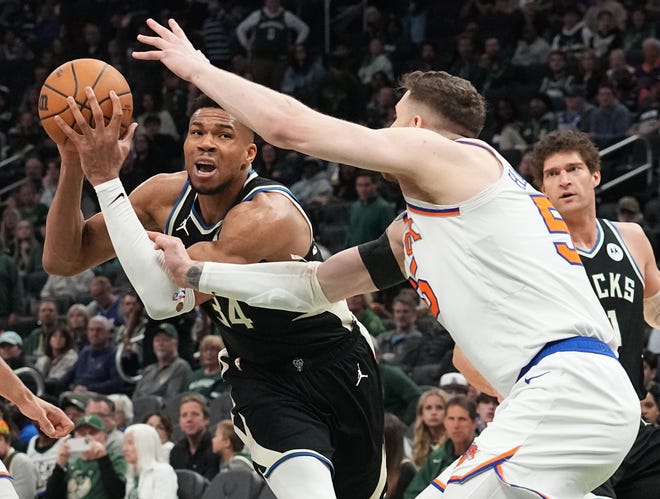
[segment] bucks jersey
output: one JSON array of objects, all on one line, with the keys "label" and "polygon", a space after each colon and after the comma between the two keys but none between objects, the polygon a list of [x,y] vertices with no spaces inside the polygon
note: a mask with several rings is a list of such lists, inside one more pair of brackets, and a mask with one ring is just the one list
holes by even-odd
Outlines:
[{"label": "bucks jersey", "polygon": [[46,497],[46,486],[48,479],[51,475],[56,463],[57,456],[61,440],[55,441],[52,445],[37,449],[36,446],[38,435],[36,435],[30,439],[27,447],[26,454],[34,464],[37,471],[37,480],[36,489],[38,497]]},{"label": "bucks jersey", "polygon": [[599,218],[596,222],[598,233],[597,241],[591,251],[578,250],[592,286],[614,329],[621,334],[621,346],[619,350],[619,358],[641,400],[646,396],[643,379],[642,353],[644,341],[643,297],[644,291],[644,279],[622,237],[612,222]]},{"label": "bucks jersey", "polygon": [[[210,300],[201,305],[222,331],[223,340],[230,355],[243,361],[262,365],[277,364],[297,357],[312,356],[322,353],[342,342],[353,327],[354,320],[345,302],[334,304],[327,310],[317,315],[254,307],[240,301],[214,295]],[[187,180],[168,218],[164,232],[180,238],[187,247],[200,241],[212,241],[217,239],[222,229],[223,218],[210,225],[206,224],[199,213],[198,196]],[[286,196],[305,218],[311,230],[311,224],[299,203],[287,188],[277,182],[262,178],[252,171],[249,175],[233,206],[245,202],[250,202],[257,194],[267,192]],[[303,257],[308,261],[322,259],[314,240],[310,239],[309,252]]]},{"label": "bucks jersey", "polygon": [[520,371],[547,343],[577,336],[593,337],[607,343],[615,352],[620,343],[592,290],[565,223],[547,198],[524,181],[502,156],[481,141],[460,139],[464,147],[483,147],[492,153],[502,165],[502,174],[495,183],[465,202],[453,206],[431,204],[406,196],[407,208],[404,254],[409,281],[442,325],[447,329],[473,365],[503,395],[507,395],[518,378]]}]

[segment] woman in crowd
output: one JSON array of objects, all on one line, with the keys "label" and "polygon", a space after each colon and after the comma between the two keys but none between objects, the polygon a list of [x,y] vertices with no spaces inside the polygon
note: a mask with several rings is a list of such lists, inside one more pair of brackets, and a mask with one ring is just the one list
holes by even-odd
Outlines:
[{"label": "woman in crowd", "polygon": [[46,336],[45,349],[45,354],[39,357],[35,364],[35,368],[43,375],[44,379],[49,380],[59,381],[69,369],[76,362],[78,355],[76,350],[73,335],[66,326],[58,325],[55,329]]},{"label": "woman in crowd", "polygon": [[654,426],[660,426],[660,384],[652,383],[649,387],[645,398],[641,402],[641,406],[642,418],[648,423]]},{"label": "woman in crowd", "polygon": [[154,411],[145,415],[143,422],[155,429],[159,437],[161,444],[161,451],[165,460],[169,462],[169,455],[174,444],[171,439],[173,431],[173,426],[166,414],[160,411]]},{"label": "woman in crowd", "polygon": [[413,443],[413,461],[418,468],[423,463],[430,452],[440,447],[444,442],[446,438],[444,424],[443,426],[447,396],[445,392],[438,388],[433,388],[422,393],[418,402]]},{"label": "woman in crowd", "polygon": [[126,476],[127,480],[125,499],[177,499],[177,492],[178,488],[176,472],[165,460],[162,453],[161,442],[158,434],[152,426],[145,424],[136,424],[128,427],[124,435],[123,449],[128,466]]},{"label": "woman in crowd", "polygon": [[89,319],[89,314],[85,306],[79,302],[70,306],[67,312],[67,327],[73,336],[75,348],[79,351],[87,342],[87,326]]}]

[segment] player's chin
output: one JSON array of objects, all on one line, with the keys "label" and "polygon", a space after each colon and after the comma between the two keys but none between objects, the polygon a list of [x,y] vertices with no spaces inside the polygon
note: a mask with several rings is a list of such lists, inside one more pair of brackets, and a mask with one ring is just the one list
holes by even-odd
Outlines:
[{"label": "player's chin", "polygon": [[201,179],[198,177],[193,176],[189,176],[190,182],[195,191],[199,194],[206,195],[213,195],[221,192],[225,183],[216,181],[214,182],[210,181],[210,179]]}]

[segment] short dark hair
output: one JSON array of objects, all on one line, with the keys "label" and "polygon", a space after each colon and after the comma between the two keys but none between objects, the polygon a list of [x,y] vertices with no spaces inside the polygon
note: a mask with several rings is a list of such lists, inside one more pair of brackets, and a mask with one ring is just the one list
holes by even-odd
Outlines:
[{"label": "short dark hair", "polygon": [[402,76],[400,87],[410,92],[410,98],[432,109],[442,118],[448,122],[444,125],[450,132],[469,137],[477,137],[483,128],[486,114],[485,100],[469,81],[442,71],[413,71]]},{"label": "short dark hair", "polygon": [[[201,94],[195,98],[191,104],[189,110],[189,119],[193,116],[196,111],[203,108],[214,108],[224,110],[224,108],[218,103],[206,95],[205,94]],[[254,131],[248,127],[244,124],[239,122],[241,126],[247,130],[250,134],[251,140],[254,140]]]},{"label": "short dark hair", "polygon": [[202,409],[203,414],[205,419],[209,419],[210,415],[207,399],[201,394],[192,393],[185,396],[180,400],[179,405],[179,410],[183,404],[190,402],[194,402],[199,404]]},{"label": "short dark hair", "polygon": [[164,430],[169,440],[173,433],[173,425],[170,419],[164,411],[160,410],[155,410],[148,413],[143,417],[142,422],[146,424],[149,419],[153,416],[157,416],[160,420]]},{"label": "short dark hair", "polygon": [[105,403],[108,407],[111,413],[114,415],[115,411],[115,404],[111,399],[106,396],[102,395],[94,395],[88,399],[86,405],[90,403],[91,402],[101,402]]},{"label": "short dark hair", "polygon": [[448,411],[449,408],[453,406],[457,406],[461,407],[467,411],[471,420],[474,421],[477,419],[476,404],[465,395],[458,395],[448,400],[446,404],[445,411]]},{"label": "short dark hair", "polygon": [[590,172],[600,171],[600,159],[598,150],[588,135],[582,132],[571,130],[559,130],[548,133],[537,142],[532,151],[531,162],[531,168],[535,184],[540,187],[543,182],[543,166],[546,159],[553,154],[560,152],[569,152],[573,151],[578,152],[587,166]]}]

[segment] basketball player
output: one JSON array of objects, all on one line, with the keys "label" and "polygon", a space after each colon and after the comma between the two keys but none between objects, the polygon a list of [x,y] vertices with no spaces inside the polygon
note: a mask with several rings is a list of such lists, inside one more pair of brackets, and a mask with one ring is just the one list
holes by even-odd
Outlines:
[{"label": "basketball player", "polygon": [[[660,308],[660,274],[651,245],[639,224],[616,222],[597,218],[594,189],[600,182],[600,159],[598,151],[587,135],[580,132],[566,130],[553,132],[545,136],[535,145],[532,156],[532,171],[535,182],[548,197],[566,223],[594,290],[614,328],[621,336],[619,359],[631,380],[640,400],[646,396],[642,359],[644,344],[644,320],[654,328],[660,327],[658,316]],[[643,497],[652,496],[660,486],[660,476],[643,478],[647,494],[640,493],[641,483],[635,475],[641,462],[647,465],[651,457],[646,451],[646,443],[653,439],[651,433],[658,433],[655,428],[643,425],[633,448],[613,478],[613,485],[637,482],[637,492]],[[597,490],[599,496],[616,497],[610,490]]]},{"label": "basketball player", "polygon": [[[520,497],[581,498],[615,470],[634,440],[640,412],[632,385],[614,354],[620,343],[591,288],[564,223],[553,211],[548,199],[530,186],[488,144],[472,139],[481,129],[485,115],[483,100],[468,82],[441,72],[413,73],[402,81],[406,92],[396,106],[397,117],[391,129],[374,130],[322,115],[288,97],[214,67],[192,46],[174,20],[166,28],[149,19],[148,24],[157,36],[138,36],[138,40],[157,49],[133,54],[136,59],[161,61],[178,76],[192,82],[240,120],[275,145],[336,162],[380,171],[398,180],[407,203],[404,242],[406,276],[434,314],[450,332],[468,362],[457,366],[474,382],[473,373],[480,372],[495,390],[505,397],[493,421],[466,454],[435,480],[419,497]],[[321,272],[318,264],[300,264],[310,279],[327,277],[326,299],[337,298],[331,289],[354,286]],[[292,283],[279,275],[279,284],[270,288],[271,278],[258,294],[259,300],[273,299]],[[211,275],[201,276],[200,288],[222,279],[210,267]],[[277,271],[277,264],[263,264],[265,273]],[[349,281],[366,279],[363,274],[348,277]],[[325,294],[322,282],[313,288]],[[356,249],[345,256],[355,261]],[[287,298],[295,294],[295,286],[286,293]],[[232,281],[227,287],[243,285]]]},{"label": "basketball player", "polygon": [[[14,373],[4,360],[0,358],[0,395],[11,402],[28,418],[34,421],[44,433],[54,438],[59,438],[68,435],[73,429],[73,423],[61,410],[33,394]],[[0,461],[0,499],[19,499],[11,482],[11,478],[4,464]]]},{"label": "basketball player", "polygon": [[[74,274],[117,255],[149,314],[157,319],[189,311],[196,303],[195,294],[175,288],[161,269],[144,227],[176,235],[196,257],[224,262],[251,262],[288,260],[293,253],[315,261],[321,256],[313,240],[311,223],[289,190],[280,184],[259,177],[250,167],[256,153],[253,132],[205,96],[194,103],[184,146],[185,172],[153,176],[131,193],[129,202],[118,176],[136,126],[131,126],[126,137],[118,141],[121,109],[114,93],[115,113],[109,125],[88,126],[74,103],[70,103],[83,135],[63,125],[71,146],[60,146],[62,161],[60,184],[48,214],[44,264],[49,272]],[[382,495],[386,478],[382,453],[383,407],[378,371],[372,348],[344,301],[309,315],[252,307],[241,301],[198,294],[197,299],[221,330],[227,350],[220,354],[224,378],[231,383],[235,430],[250,449],[253,461],[279,498],[307,498],[312,489],[318,498],[375,499]],[[80,199],[84,173],[97,192],[103,212],[84,221],[75,199]],[[103,123],[102,112],[90,88],[86,93],[96,123]]]}]

